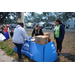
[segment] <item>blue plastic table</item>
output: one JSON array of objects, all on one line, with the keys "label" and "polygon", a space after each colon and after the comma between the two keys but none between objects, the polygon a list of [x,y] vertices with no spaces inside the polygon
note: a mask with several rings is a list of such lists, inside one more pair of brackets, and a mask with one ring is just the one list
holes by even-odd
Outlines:
[{"label": "blue plastic table", "polygon": [[[33,61],[42,62],[54,62],[57,58],[56,48],[54,43],[52,42],[47,43],[49,44],[41,45],[34,42],[32,42],[28,40],[26,40],[22,46],[21,53],[22,54],[26,55],[27,56],[31,59],[35,60]],[[14,49],[15,51],[16,52],[17,52],[17,48],[16,45]]]}]

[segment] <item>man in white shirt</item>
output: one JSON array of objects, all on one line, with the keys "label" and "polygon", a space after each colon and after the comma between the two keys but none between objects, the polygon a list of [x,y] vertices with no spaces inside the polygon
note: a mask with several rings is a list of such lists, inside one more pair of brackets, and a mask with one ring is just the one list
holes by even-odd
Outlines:
[{"label": "man in white shirt", "polygon": [[12,39],[14,44],[15,44],[17,48],[17,52],[20,60],[21,60],[21,52],[22,44],[24,43],[25,39],[29,40],[29,38],[24,28],[22,27],[24,27],[23,24],[24,23],[18,23],[18,24],[15,29],[14,31],[13,38],[14,39]]},{"label": "man in white shirt", "polygon": [[10,31],[9,26],[9,24],[7,24],[7,30],[9,39],[11,39]]}]

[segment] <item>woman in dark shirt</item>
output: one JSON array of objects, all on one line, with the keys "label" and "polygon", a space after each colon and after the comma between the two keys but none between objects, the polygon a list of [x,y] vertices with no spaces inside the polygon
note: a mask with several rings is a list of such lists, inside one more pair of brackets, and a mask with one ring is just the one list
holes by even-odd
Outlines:
[{"label": "woman in dark shirt", "polygon": [[33,38],[35,33],[35,36],[42,35],[43,35],[42,29],[39,28],[38,24],[36,24],[34,29],[32,33],[32,36]]}]

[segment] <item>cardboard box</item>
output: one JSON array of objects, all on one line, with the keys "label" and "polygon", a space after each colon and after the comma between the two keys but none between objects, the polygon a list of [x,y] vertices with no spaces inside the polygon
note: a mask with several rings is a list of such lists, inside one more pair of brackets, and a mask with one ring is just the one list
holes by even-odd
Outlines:
[{"label": "cardboard box", "polygon": [[44,33],[45,37],[47,35],[50,39],[50,33]]},{"label": "cardboard box", "polygon": [[35,36],[35,43],[37,43],[43,45],[47,44],[48,42],[48,36]]}]

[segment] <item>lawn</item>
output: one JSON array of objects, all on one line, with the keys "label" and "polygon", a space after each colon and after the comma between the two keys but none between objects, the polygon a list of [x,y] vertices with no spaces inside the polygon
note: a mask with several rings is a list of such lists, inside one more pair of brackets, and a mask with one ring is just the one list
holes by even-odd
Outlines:
[{"label": "lawn", "polygon": [[[59,55],[56,61],[57,62],[74,62],[75,60],[75,32],[66,32],[64,41],[63,42],[62,54],[60,57]],[[4,50],[5,51],[5,55],[6,54],[9,56],[13,57],[14,59],[18,59],[18,56],[16,52],[14,52],[14,47],[15,47],[12,41],[13,40],[9,40],[1,42],[0,43],[0,49]],[[28,56],[22,55],[23,60],[21,61],[28,62],[34,62],[34,61],[27,57]],[[53,36],[53,32],[50,32],[50,36],[52,40],[54,39]],[[31,36],[31,32],[29,31],[27,32],[29,36]],[[54,42],[55,42],[55,41],[54,40]]]},{"label": "lawn", "polygon": [[[0,49],[4,50],[5,51],[5,55],[6,54],[11,57],[12,57],[17,60],[18,58],[18,56],[16,52],[14,52],[14,48],[15,46],[12,41],[12,38],[11,40],[7,40],[2,42],[0,42]],[[25,55],[21,55],[23,59],[22,61],[27,62],[33,62],[33,60],[32,60],[26,56]],[[27,35],[30,36],[30,34]]]}]

